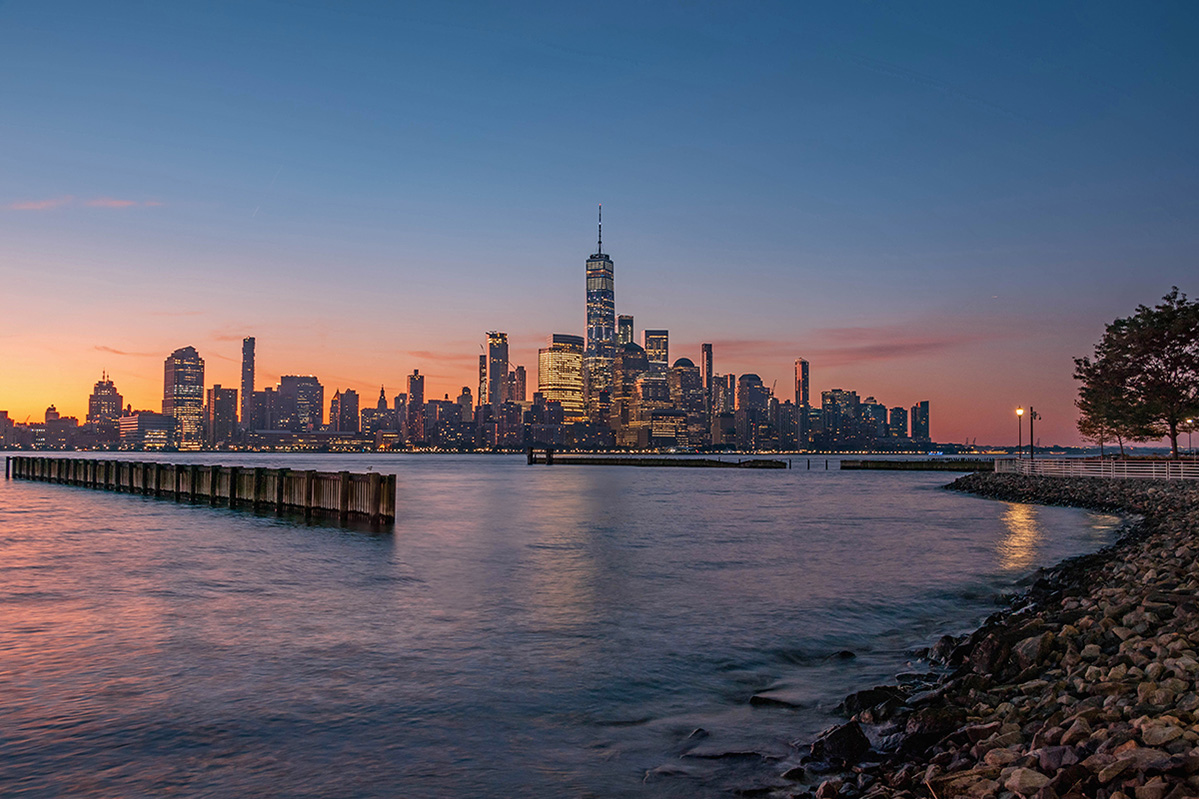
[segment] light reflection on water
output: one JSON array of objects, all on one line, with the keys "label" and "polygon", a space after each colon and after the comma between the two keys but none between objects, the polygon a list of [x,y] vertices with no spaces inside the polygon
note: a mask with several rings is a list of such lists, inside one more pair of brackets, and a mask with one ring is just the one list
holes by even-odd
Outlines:
[{"label": "light reflection on water", "polygon": [[1010,533],[997,546],[1002,569],[1010,571],[1019,571],[1026,570],[1035,563],[1044,534],[1039,521],[1039,507],[1031,505],[1015,503],[1008,503],[1002,518]]},{"label": "light reflection on water", "polygon": [[[749,748],[786,756],[787,742],[823,727],[840,696],[905,670],[909,648],[969,627],[994,609],[991,598],[1036,567],[1106,543],[1117,520],[1073,510],[1001,504],[940,491],[949,475],[821,471],[742,472],[604,467],[525,467],[521,458],[477,457],[189,455],[179,460],[399,473],[399,511],[394,533],[382,535],[283,518],[46,484],[0,482],[0,793],[22,796],[78,795],[431,796],[487,795],[703,796],[744,781],[752,763],[682,757],[689,733],[703,726],[711,752]],[[750,708],[749,697],[767,689],[801,704],[801,709]],[[827,657],[845,648],[859,655],[848,663]]]}]

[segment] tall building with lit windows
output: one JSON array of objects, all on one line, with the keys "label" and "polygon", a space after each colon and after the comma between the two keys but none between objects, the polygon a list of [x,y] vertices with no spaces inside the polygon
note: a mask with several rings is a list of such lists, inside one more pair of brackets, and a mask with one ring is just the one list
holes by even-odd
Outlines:
[{"label": "tall building with lit windows", "polygon": [[188,346],[175,351],[164,361],[164,389],[162,413],[175,419],[178,425],[179,435],[178,442],[181,449],[198,448],[203,445],[205,428],[204,409],[204,361],[193,347]]},{"label": "tall building with lit windows", "polygon": [[247,337],[243,339],[242,354],[240,408],[240,423],[243,430],[251,429],[251,421],[253,413],[253,395],[255,391],[255,345],[256,341],[254,337]]},{"label": "tall building with lit windows", "polygon": [[610,257],[602,251],[602,206],[601,211],[597,251],[586,261],[586,337],[584,353],[584,385],[589,411],[594,414],[598,412],[611,387],[616,343],[616,321],[614,291],[614,264]]},{"label": "tall building with lit windows", "polygon": [[488,402],[496,412],[500,405],[509,399],[507,390],[509,373],[508,338],[506,333],[495,331],[487,331],[487,390]]},{"label": "tall building with lit windows", "polygon": [[622,346],[629,343],[635,343],[634,318],[632,315],[619,315],[617,318],[617,345]]},{"label": "tall building with lit windows", "polygon": [[565,334],[552,334],[549,338],[547,347],[539,349],[538,370],[538,391],[546,402],[555,401],[561,403],[564,417],[568,421],[576,421],[585,418],[585,409],[583,391],[583,361],[584,339],[580,336]]},{"label": "tall building with lit windows", "polygon": [[86,421],[90,423],[112,422],[120,419],[123,412],[123,398],[117,391],[113,382],[106,373],[102,373],[102,379],[96,383],[92,394],[89,398],[89,408]]},{"label": "tall building with lit windows", "polygon": [[669,334],[667,330],[656,329],[658,330],[645,329],[642,334],[642,345],[652,366],[658,364],[660,369],[665,369],[669,361]]}]

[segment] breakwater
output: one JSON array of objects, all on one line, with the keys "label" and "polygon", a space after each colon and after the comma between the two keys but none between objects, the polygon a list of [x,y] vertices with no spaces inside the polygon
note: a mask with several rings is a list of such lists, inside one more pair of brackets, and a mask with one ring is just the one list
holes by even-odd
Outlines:
[{"label": "breakwater", "polygon": [[759,458],[728,460],[709,458],[679,457],[613,456],[562,456],[551,451],[540,454],[531,449],[527,454],[527,463],[543,465],[585,465],[655,467],[708,468],[779,469],[790,469],[789,461]]},{"label": "breakwater", "polygon": [[1139,515],[1119,542],[1095,554],[1072,559],[1040,573],[1030,590],[967,637],[942,639],[926,653],[940,675],[920,681],[868,689],[847,697],[841,708],[852,720],[827,731],[812,743],[803,764],[785,776],[815,785],[798,796],[993,797],[1175,799],[1199,794],[1199,488],[1165,482],[974,474],[957,479],[950,488],[1000,500],[1074,506]]},{"label": "breakwater", "polygon": [[115,460],[17,456],[6,458],[6,477],[56,483],[96,489],[140,494],[183,501],[301,513],[364,519],[374,522],[392,522],[395,516],[396,476],[377,473],[357,474],[346,472],[328,472]]},{"label": "breakwater", "polygon": [[889,460],[873,459],[841,460],[840,465],[841,470],[923,471],[972,472],[976,471],[989,472],[994,470],[994,459],[960,458],[958,459],[923,460]]}]

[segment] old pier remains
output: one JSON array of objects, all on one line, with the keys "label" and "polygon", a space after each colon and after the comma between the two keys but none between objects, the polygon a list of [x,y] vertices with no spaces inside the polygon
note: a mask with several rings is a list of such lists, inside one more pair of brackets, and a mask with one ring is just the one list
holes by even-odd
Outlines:
[{"label": "old pier remains", "polygon": [[185,501],[305,514],[335,515],[343,519],[363,519],[378,523],[395,521],[396,476],[377,473],[326,472],[215,465],[197,465],[118,460],[16,456],[5,458],[6,478],[34,480],[105,490],[140,494]]}]

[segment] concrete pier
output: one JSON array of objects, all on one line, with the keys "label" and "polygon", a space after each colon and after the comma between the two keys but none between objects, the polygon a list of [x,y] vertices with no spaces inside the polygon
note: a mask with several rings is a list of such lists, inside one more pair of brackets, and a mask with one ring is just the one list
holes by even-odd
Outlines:
[{"label": "concrete pier", "polygon": [[395,521],[396,476],[376,473],[323,472],[229,466],[142,462],[138,461],[22,456],[7,456],[5,466],[6,478],[43,481],[96,489],[141,494],[183,501],[205,501],[210,504],[309,514],[325,514],[367,520],[378,523]]}]

